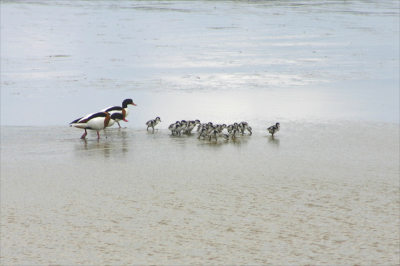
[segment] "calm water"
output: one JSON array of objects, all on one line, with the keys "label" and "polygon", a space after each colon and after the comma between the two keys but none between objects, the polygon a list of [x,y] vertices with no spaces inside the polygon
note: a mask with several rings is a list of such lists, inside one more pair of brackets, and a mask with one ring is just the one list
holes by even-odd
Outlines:
[{"label": "calm water", "polygon": [[[155,1],[1,1],[1,265],[58,264],[62,265],[91,264],[267,264],[390,265],[399,263],[399,84],[399,1],[315,2],[245,1]],[[252,136],[244,135],[235,140],[198,140],[196,134],[181,137],[171,136],[166,128],[170,123],[183,119],[199,119],[203,122],[226,123],[248,121],[254,132]],[[72,120],[112,105],[120,105],[124,98],[132,98],[138,107],[130,107],[129,122],[120,130],[114,127],[100,133],[102,138],[97,141],[95,133],[89,133],[87,140],[78,139],[84,131],[67,126]],[[145,122],[160,115],[162,122],[154,133],[145,131]],[[265,129],[277,121],[281,122],[282,130],[272,139]]]},{"label": "calm water", "polygon": [[266,119],[265,114],[256,115],[264,110],[273,117],[281,119],[339,119],[399,122],[399,1],[337,2],[316,1],[292,2],[267,1],[257,2],[148,1],[55,1],[49,2],[31,1],[22,2],[3,1],[1,13],[2,20],[1,71],[1,125],[66,125],[74,119],[112,105],[120,105],[123,99],[132,98],[138,105],[136,118],[128,125],[136,128],[151,118],[169,113],[173,123],[187,112],[194,116],[203,116],[207,120],[217,116],[219,120],[229,120],[224,111],[229,110],[230,116],[246,115],[246,119]]}]

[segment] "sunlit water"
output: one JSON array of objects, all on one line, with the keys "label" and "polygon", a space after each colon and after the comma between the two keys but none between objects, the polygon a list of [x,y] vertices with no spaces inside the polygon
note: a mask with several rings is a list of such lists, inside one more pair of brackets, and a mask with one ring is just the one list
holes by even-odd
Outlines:
[{"label": "sunlit water", "polygon": [[[399,263],[399,33],[399,7],[397,1],[317,2],[242,1],[222,2],[183,1],[177,2],[117,1],[29,1],[23,2],[1,1],[1,265],[63,264],[292,264],[367,265]],[[167,126],[180,119],[199,119],[203,122],[228,123],[247,121],[253,128],[253,135],[240,136],[236,139],[198,140],[196,132],[189,136],[171,136]],[[86,140],[78,139],[84,131],[67,126],[72,120],[112,105],[120,105],[124,98],[131,98],[138,106],[130,107],[129,122],[100,132],[101,140],[91,131]],[[145,131],[145,122],[157,116],[162,120],[154,133]],[[277,121],[282,124],[281,130],[273,139],[265,130]]]}]

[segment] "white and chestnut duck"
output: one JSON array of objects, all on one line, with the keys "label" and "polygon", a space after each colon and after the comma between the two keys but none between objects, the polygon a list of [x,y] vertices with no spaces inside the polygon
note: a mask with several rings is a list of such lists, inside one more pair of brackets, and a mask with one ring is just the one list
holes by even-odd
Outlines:
[{"label": "white and chestnut duck", "polygon": [[123,115],[119,113],[115,113],[110,116],[110,114],[106,112],[98,112],[96,113],[87,115],[87,116],[80,118],[77,119],[71,122],[70,125],[72,127],[80,128],[85,130],[85,132],[81,137],[81,138],[85,138],[87,134],[87,129],[93,130],[97,131],[98,139],[100,139],[99,131],[109,126],[110,120],[112,124],[117,120],[123,120]]},{"label": "white and chestnut duck", "polygon": [[[134,103],[133,103],[132,99],[126,99],[122,102],[122,106],[111,106],[100,111],[103,112],[107,112],[111,115],[115,113],[121,113],[123,116],[123,120],[126,122],[128,122],[128,120],[126,120],[127,115],[128,117],[129,112],[128,105],[131,105],[138,106]],[[116,121],[120,128],[121,128],[119,121]]]}]

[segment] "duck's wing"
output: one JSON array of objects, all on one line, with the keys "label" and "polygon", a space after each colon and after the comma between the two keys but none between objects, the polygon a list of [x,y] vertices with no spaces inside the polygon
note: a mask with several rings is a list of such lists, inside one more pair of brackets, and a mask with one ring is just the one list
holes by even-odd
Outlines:
[{"label": "duck's wing", "polygon": [[82,118],[82,119],[77,122],[78,123],[86,123],[91,120],[95,118],[102,117],[107,117],[107,114],[103,112],[98,112]]},{"label": "duck's wing", "polygon": [[107,108],[106,108],[100,111],[105,112],[118,111],[122,111],[122,107],[118,106],[111,106]]}]

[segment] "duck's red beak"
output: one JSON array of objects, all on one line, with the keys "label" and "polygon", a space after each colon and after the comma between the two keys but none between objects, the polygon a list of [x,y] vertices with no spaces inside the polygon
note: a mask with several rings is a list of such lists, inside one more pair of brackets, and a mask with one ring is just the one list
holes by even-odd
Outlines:
[{"label": "duck's red beak", "polygon": [[137,106],[136,104],[132,102],[132,105]]},{"label": "duck's red beak", "polygon": [[124,119],[123,120],[123,121],[128,122],[130,122],[128,120]]}]

